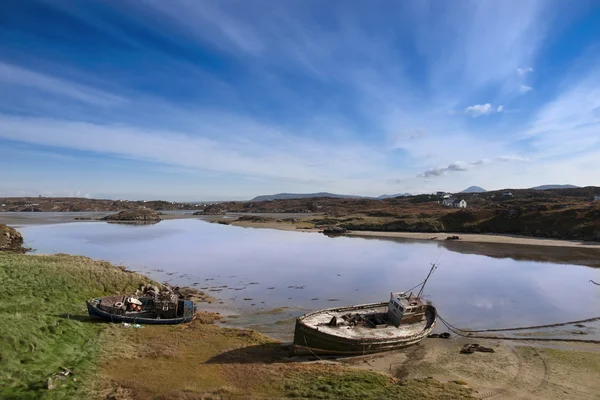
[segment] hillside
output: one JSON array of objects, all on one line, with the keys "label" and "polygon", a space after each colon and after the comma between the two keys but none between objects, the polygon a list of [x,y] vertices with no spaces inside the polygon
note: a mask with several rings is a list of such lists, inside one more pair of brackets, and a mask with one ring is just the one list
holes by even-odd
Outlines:
[{"label": "hillside", "polygon": [[550,185],[545,185],[537,186],[530,189],[539,190],[558,189],[570,189],[579,188],[579,186],[572,185],[568,184],[561,185],[553,184],[548,184]]},{"label": "hillside", "polygon": [[315,226],[338,225],[351,230],[429,232],[502,233],[551,238],[600,241],[600,202],[593,202],[593,196],[600,194],[600,186],[583,188],[539,190],[531,189],[511,189],[512,196],[504,196],[505,190],[477,193],[462,193],[460,197],[468,202],[467,210],[445,207],[439,203],[440,199],[434,195],[421,195],[380,200],[367,199],[306,198],[257,202],[232,202],[207,206],[205,211],[209,213],[237,212],[256,213],[316,213],[316,216],[307,216],[301,221],[311,223]]},{"label": "hillside", "polygon": [[377,197],[377,199],[381,200],[384,199],[399,197],[403,197],[410,196],[412,195],[409,193],[399,193],[397,194],[391,194],[393,195],[384,194]]},{"label": "hillside", "polygon": [[258,196],[249,201],[258,201],[281,200],[291,199],[310,198],[322,197],[335,198],[360,198],[360,196],[344,195],[336,194],[325,192],[321,192],[317,193],[310,193],[306,194],[296,193],[283,193],[268,195],[264,195]]},{"label": "hillside", "polygon": [[0,211],[16,212],[20,211],[25,212],[74,212],[97,211],[120,211],[140,209],[163,210],[192,210],[198,206],[193,204],[171,202],[159,200],[145,201],[112,200],[106,199],[94,199],[67,197],[63,198],[53,197],[8,197],[6,198],[0,198]]},{"label": "hillside", "polygon": [[265,195],[257,196],[249,201],[261,201],[284,200],[296,199],[309,198],[343,198],[366,199],[386,199],[390,198],[406,196],[410,196],[410,193],[402,193],[387,195],[389,194],[384,194],[377,197],[373,197],[352,195],[347,195],[337,194],[326,192],[321,192],[317,193],[307,193],[303,194],[299,193],[282,193],[270,195]]}]

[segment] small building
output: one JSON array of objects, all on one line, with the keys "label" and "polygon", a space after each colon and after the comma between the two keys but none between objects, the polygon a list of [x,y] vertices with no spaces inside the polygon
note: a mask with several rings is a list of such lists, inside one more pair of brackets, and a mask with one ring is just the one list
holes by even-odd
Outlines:
[{"label": "small building", "polygon": [[467,208],[467,203],[464,199],[460,199],[450,198],[442,201],[442,205],[449,207],[462,208]]},{"label": "small building", "polygon": [[600,195],[595,195],[594,197],[594,201],[600,201]]},{"label": "small building", "polygon": [[506,192],[503,192],[503,196],[506,197],[513,197],[513,196],[512,192],[508,191],[504,191]]},{"label": "small building", "polygon": [[453,204],[453,207],[462,208],[467,208],[467,202],[463,199],[459,200],[455,200]]}]

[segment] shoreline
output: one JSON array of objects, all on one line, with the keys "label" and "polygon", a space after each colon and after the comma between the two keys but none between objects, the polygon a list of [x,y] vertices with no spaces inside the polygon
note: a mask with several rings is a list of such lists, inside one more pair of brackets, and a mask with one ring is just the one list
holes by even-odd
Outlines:
[{"label": "shoreline", "polygon": [[[378,231],[349,231],[339,236],[357,237],[410,239],[411,240],[455,242],[482,243],[493,244],[511,244],[529,246],[536,246],[559,247],[580,248],[600,250],[600,242],[584,242],[573,240],[562,240],[502,234],[484,234],[464,233],[442,232],[433,233],[427,232],[400,232]],[[294,225],[290,223],[272,222],[240,222],[232,221],[230,225],[247,228],[252,228],[273,229],[287,231],[293,231],[309,233],[319,233],[321,229],[309,228],[298,228]],[[453,241],[445,240],[449,236],[460,236],[459,240]]]},{"label": "shoreline", "polygon": [[[175,398],[320,398],[334,390],[342,398],[384,398],[461,399],[477,393],[495,392],[509,398],[530,397],[558,400],[566,397],[583,400],[595,395],[600,389],[596,376],[600,371],[600,354],[598,345],[585,343],[562,343],[541,344],[513,339],[505,342],[495,339],[477,339],[476,343],[492,348],[495,354],[459,355],[463,344],[472,343],[473,339],[453,336],[448,340],[426,338],[418,345],[395,351],[360,357],[315,360],[308,357],[289,358],[281,343],[248,327],[222,327],[214,322],[215,314],[201,310],[197,319],[188,324],[176,326],[145,325],[143,329],[124,329],[121,324],[91,322],[82,303],[89,295],[128,294],[142,283],[153,283],[148,272],[135,272],[104,261],[64,254],[44,255],[17,255],[0,252],[0,272],[11,279],[5,285],[17,289],[16,293],[5,292],[2,298],[8,309],[19,307],[20,313],[6,312],[3,328],[10,339],[4,349],[10,361],[6,366],[9,377],[16,377],[18,384],[0,381],[0,398],[30,394],[33,386],[42,396],[51,390],[56,398],[88,398],[105,397],[143,399],[154,397]],[[57,374],[56,365],[63,365],[76,372],[75,378],[56,380],[54,389],[44,388],[43,381]],[[72,286],[70,299],[53,295],[61,285]],[[30,334],[41,331],[53,333],[37,337]],[[43,345],[46,353],[29,349]],[[47,298],[48,302],[32,301],[40,296]],[[174,379],[170,371],[178,370],[179,379]],[[52,363],[45,362],[50,351]],[[542,385],[549,382],[562,382],[552,385]],[[154,368],[139,368],[149,364]]]}]

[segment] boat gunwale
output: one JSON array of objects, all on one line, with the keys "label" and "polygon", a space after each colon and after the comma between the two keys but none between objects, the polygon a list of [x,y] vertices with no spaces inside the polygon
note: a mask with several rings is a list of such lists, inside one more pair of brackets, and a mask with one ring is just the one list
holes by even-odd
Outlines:
[{"label": "boat gunwale", "polygon": [[[359,310],[361,309],[382,307],[386,306],[390,303],[386,301],[385,302],[373,303],[367,303],[359,305],[338,307],[316,310],[303,315],[297,318],[298,321],[302,321],[307,318],[315,315],[321,313],[336,311]],[[307,326],[309,325],[304,324]]]}]

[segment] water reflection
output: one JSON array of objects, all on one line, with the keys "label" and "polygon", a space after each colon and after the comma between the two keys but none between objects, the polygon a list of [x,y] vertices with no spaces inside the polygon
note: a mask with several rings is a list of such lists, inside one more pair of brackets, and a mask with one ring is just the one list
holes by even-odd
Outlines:
[{"label": "water reflection", "polygon": [[591,279],[600,280],[600,270],[581,266],[489,257],[458,250],[455,244],[439,246],[439,242],[403,242],[343,237],[330,238],[319,234],[244,228],[207,223],[199,220],[169,220],[155,225],[145,226],[82,222],[71,224],[28,226],[20,229],[29,245],[41,253],[59,252],[84,255],[127,265],[132,269],[147,273],[155,279],[201,288],[239,308],[256,310],[287,306],[305,309],[312,309],[387,300],[389,292],[407,289],[422,281],[429,268],[429,264],[439,258],[440,266],[430,281],[426,290],[427,298],[434,302],[443,316],[457,325],[480,328],[543,324],[585,318],[600,314],[600,290],[587,282]]}]

